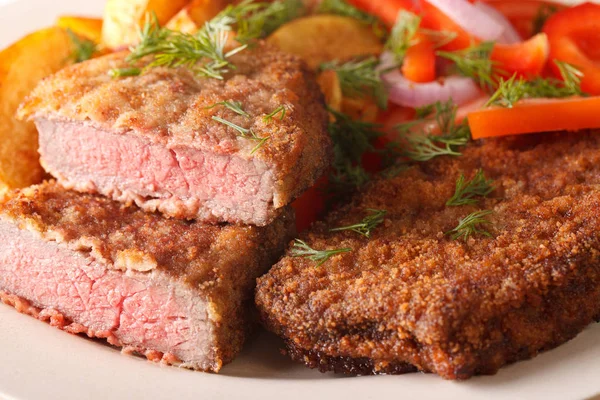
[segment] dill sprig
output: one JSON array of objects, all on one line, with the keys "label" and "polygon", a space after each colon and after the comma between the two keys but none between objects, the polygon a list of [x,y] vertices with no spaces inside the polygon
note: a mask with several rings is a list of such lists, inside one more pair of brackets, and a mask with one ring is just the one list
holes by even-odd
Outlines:
[{"label": "dill sprig", "polygon": [[542,4],[539,8],[533,20],[532,25],[532,36],[537,34],[541,32],[547,20],[554,14],[559,10],[555,5],[547,4]]},{"label": "dill sprig", "polygon": [[382,223],[387,212],[386,210],[370,209],[366,209],[370,214],[367,216],[359,223],[347,226],[331,229],[332,232],[349,230],[357,233],[365,237],[369,238],[372,230]]},{"label": "dill sprig", "polygon": [[462,50],[453,52],[439,51],[436,54],[441,57],[445,58],[455,63],[456,68],[460,74],[471,78],[478,82],[479,86],[490,91],[495,88],[499,79],[496,63],[491,58],[491,53],[494,46],[494,42],[485,42]]},{"label": "dill sprig", "polygon": [[77,63],[79,63],[91,59],[93,55],[97,49],[97,45],[92,41],[81,37],[75,33],[68,27],[66,31],[72,43],[74,48],[71,54],[71,58]]},{"label": "dill sprig", "polygon": [[470,214],[466,217],[460,220],[458,225],[453,229],[445,234],[450,235],[453,240],[461,239],[466,241],[470,237],[477,234],[485,236],[491,237],[491,234],[481,227],[484,225],[492,224],[486,217],[494,212],[490,210],[481,210]]},{"label": "dill sprig", "polygon": [[421,18],[415,14],[404,10],[403,10],[398,13],[396,22],[385,45],[386,49],[390,51],[394,56],[397,63],[401,64],[408,48],[415,44],[415,36],[419,29]]},{"label": "dill sprig", "polygon": [[380,109],[387,109],[387,91],[381,78],[380,73],[377,69],[380,61],[374,57],[369,57],[364,59],[357,59],[341,63],[337,61],[324,63],[320,67],[321,70],[332,70],[337,74],[343,94],[348,97],[363,97],[367,94],[372,96],[376,101]]},{"label": "dill sprig", "polygon": [[[225,15],[234,16],[237,26],[237,34],[236,39],[238,42],[247,44],[256,39],[263,38],[269,35],[284,24],[305,14],[305,7],[302,0],[279,0],[269,3],[255,3],[251,0],[247,0],[235,6],[230,6],[229,11],[225,11]],[[248,11],[244,6],[254,6],[252,10]]]},{"label": "dill sprig", "polygon": [[486,178],[483,170],[479,169],[471,180],[467,181],[462,172],[456,183],[455,193],[446,203],[447,206],[458,206],[476,204],[478,203],[478,197],[485,197],[491,193],[494,189],[493,184],[493,180]]},{"label": "dill sprig", "polygon": [[291,257],[304,257],[309,259],[309,260],[317,262],[317,267],[319,267],[333,256],[342,253],[350,252],[353,250],[350,248],[333,249],[325,250],[316,250],[312,248],[305,242],[299,239],[295,239],[291,252]]},{"label": "dill sprig", "polygon": [[500,78],[498,88],[486,104],[486,106],[495,105],[511,108],[520,100],[530,98],[560,98],[581,95],[583,94],[580,87],[582,74],[577,68],[569,64],[555,60],[560,72],[562,79],[548,78],[537,77],[529,82],[521,77],[517,79],[516,74],[506,80]]},{"label": "dill sprig", "polygon": [[130,67],[132,68],[115,68],[108,71],[108,75],[113,78],[126,77],[138,76],[142,73],[142,69],[134,67]]},{"label": "dill sprig", "polygon": [[354,120],[347,115],[332,109],[328,109],[334,118],[334,122],[330,123],[329,128],[329,133],[334,144],[333,174],[331,176],[331,181],[341,192],[347,189],[352,190],[361,187],[371,178],[361,165],[362,156],[367,152],[375,150],[371,142],[382,135],[380,130],[381,126],[377,124],[362,121]]},{"label": "dill sprig", "polygon": [[223,106],[239,115],[249,118],[250,116],[247,112],[243,110],[242,105],[242,103],[238,101],[223,101],[214,104],[205,108],[206,109],[210,109],[214,108],[218,106]]},{"label": "dill sprig", "polygon": [[355,19],[363,23],[363,24],[372,26],[373,30],[377,36],[381,37],[385,36],[385,28],[383,23],[375,16],[365,12],[349,4],[343,0],[322,0],[317,9],[317,13],[339,15]]},{"label": "dill sprig", "polygon": [[251,129],[244,128],[232,122],[217,116],[212,116],[213,120],[229,127],[237,131],[239,137],[240,137],[258,142],[258,144],[252,149],[251,154],[253,154],[266,144],[265,143],[271,138],[268,136],[262,137],[257,136],[255,132]]},{"label": "dill sprig", "polygon": [[132,48],[127,60],[131,63],[137,62],[147,57],[153,57],[145,68],[160,67],[185,67],[202,76],[218,79],[223,79],[223,73],[228,72],[230,68],[235,68],[229,63],[228,58],[245,49],[246,45],[236,47],[228,52],[224,52],[231,27],[225,23],[218,17],[206,23],[202,29],[195,35],[172,31],[159,25],[156,15],[148,17],[140,33],[140,43]]},{"label": "dill sprig", "polygon": [[286,114],[286,107],[283,105],[281,105],[278,107],[270,113],[266,115],[263,117],[263,121],[268,123],[272,121],[279,113],[280,117],[280,121],[284,119]]},{"label": "dill sprig", "polygon": [[[460,156],[461,154],[457,148],[466,145],[470,139],[470,131],[467,123],[464,121],[458,124],[455,123],[457,106],[450,100],[447,102],[438,102],[426,107],[416,110],[419,116],[427,115],[433,113],[433,117],[425,117],[408,123],[397,125],[396,128],[403,136],[409,147],[400,154],[412,160],[422,162],[427,161],[440,156]],[[434,120],[442,135],[432,135],[422,132],[411,133],[410,129],[417,125]]]}]

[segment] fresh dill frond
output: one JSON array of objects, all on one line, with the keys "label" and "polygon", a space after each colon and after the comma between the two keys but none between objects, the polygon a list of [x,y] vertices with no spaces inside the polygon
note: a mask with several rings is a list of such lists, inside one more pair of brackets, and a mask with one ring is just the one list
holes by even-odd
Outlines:
[{"label": "fresh dill frond", "polygon": [[581,88],[581,81],[584,75],[580,69],[573,65],[559,60],[554,60],[554,62],[559,69],[560,73],[563,83],[564,88],[570,93],[566,96],[573,95],[579,95],[583,94]]},{"label": "fresh dill frond", "polygon": [[[432,105],[424,107],[418,110],[419,116],[434,114],[408,123],[396,125],[396,129],[402,134],[409,147],[400,154],[412,160],[422,162],[427,161],[440,156],[461,156],[457,148],[467,144],[470,139],[470,132],[468,124],[464,121],[458,124],[455,123],[457,107],[452,100],[445,102],[437,102]],[[423,132],[409,132],[413,128],[428,121],[435,121],[441,135],[433,135]]]},{"label": "fresh dill frond", "polygon": [[363,97],[367,94],[372,96],[376,101],[379,108],[383,109],[387,109],[387,91],[381,78],[380,73],[377,69],[380,61],[375,57],[369,57],[365,59],[357,59],[341,63],[337,61],[324,63],[320,67],[321,70],[332,70],[337,74],[343,94],[348,97]]},{"label": "fresh dill frond", "polygon": [[233,129],[238,132],[238,136],[240,137],[258,142],[256,146],[251,150],[251,154],[253,154],[265,145],[265,144],[271,137],[261,137],[257,136],[255,132],[251,129],[244,128],[236,124],[217,116],[212,116],[212,120],[216,121]]},{"label": "fresh dill frond", "polygon": [[268,123],[272,121],[279,113],[280,117],[280,121],[284,119],[286,114],[286,107],[283,105],[278,106],[275,110],[263,117],[263,121]]},{"label": "fresh dill frond", "polygon": [[[237,24],[237,34],[236,39],[238,42],[247,44],[254,40],[266,37],[283,25],[288,22],[304,15],[306,11],[304,4],[301,0],[279,0],[269,3],[253,3],[253,1],[245,1],[236,6],[232,6],[232,10],[229,15],[233,15]],[[243,5],[253,5],[256,7],[249,12],[243,9]],[[242,12],[236,12],[240,7],[242,5]]]},{"label": "fresh dill frond", "polygon": [[561,74],[561,79],[538,77],[532,80],[528,81],[522,78],[517,79],[516,74],[506,80],[500,79],[497,90],[490,98],[485,106],[496,105],[511,108],[519,101],[523,99],[534,98],[561,98],[580,95],[583,95],[580,85],[583,74],[574,66],[555,60]]},{"label": "fresh dill frond", "polygon": [[436,49],[450,43],[459,35],[455,32],[444,30],[440,30],[440,31],[422,28],[420,28],[419,32],[427,36],[428,38],[433,44]]},{"label": "fresh dill frond", "polygon": [[474,79],[482,88],[490,91],[495,88],[498,80],[497,64],[491,59],[491,55],[495,42],[484,42],[459,51],[452,52],[444,51],[438,51],[436,54],[453,62],[458,72],[463,75]]},{"label": "fresh dill frond", "polygon": [[386,34],[384,25],[380,20],[380,19],[373,15],[365,12],[357,8],[343,0],[322,0],[317,9],[317,12],[323,14],[333,14],[353,18],[363,23],[363,24],[372,26],[373,30],[378,37],[382,37]]},{"label": "fresh dill frond", "polygon": [[453,240],[461,239],[466,241],[470,237],[474,235],[481,235],[491,237],[490,233],[483,229],[482,225],[490,225],[491,223],[486,217],[494,212],[490,210],[481,210],[470,214],[466,217],[460,220],[458,225],[452,230],[446,233],[446,235],[450,235]]},{"label": "fresh dill frond", "polygon": [[403,10],[398,13],[397,19],[388,39],[385,46],[394,56],[397,63],[401,64],[408,48],[415,44],[415,37],[419,29],[421,18],[415,14],[404,10]]},{"label": "fresh dill frond", "polygon": [[349,230],[357,233],[365,237],[369,238],[372,230],[382,223],[387,212],[386,210],[370,209],[366,209],[370,214],[367,216],[359,223],[347,226],[331,229],[332,232]]},{"label": "fresh dill frond", "polygon": [[532,36],[542,32],[544,26],[547,20],[554,14],[559,10],[555,5],[547,4],[542,4],[539,8],[533,20],[532,25]]},{"label": "fresh dill frond", "polygon": [[334,158],[332,164],[333,172],[330,178],[333,185],[339,192],[347,192],[360,187],[370,180],[370,176],[361,165],[362,158],[365,153],[374,150],[372,142],[384,134],[380,131],[381,126],[377,124],[356,120],[343,113],[330,109],[328,110],[334,118],[333,122],[329,124],[329,133],[334,145]]},{"label": "fresh dill frond", "polygon": [[476,204],[478,203],[478,197],[485,197],[491,193],[494,189],[493,184],[493,180],[486,178],[483,170],[479,169],[471,180],[467,181],[463,173],[461,174],[456,183],[455,192],[453,196],[446,202],[446,206],[458,206]]},{"label": "fresh dill frond", "polygon": [[223,101],[214,104],[205,108],[206,109],[210,109],[214,108],[218,106],[223,106],[239,115],[249,118],[250,116],[247,112],[243,110],[242,105],[242,103],[238,101]]},{"label": "fresh dill frond", "polygon": [[382,176],[387,179],[391,179],[396,177],[403,172],[409,169],[410,167],[411,166],[405,163],[396,163],[387,168],[381,172]]},{"label": "fresh dill frond", "polygon": [[79,63],[91,59],[93,55],[97,49],[97,45],[92,41],[81,37],[75,33],[68,27],[66,31],[72,43],[74,48],[71,57],[76,63]]},{"label": "fresh dill frond", "polygon": [[185,67],[202,76],[218,79],[223,79],[222,74],[235,67],[229,63],[228,58],[246,48],[246,45],[239,46],[225,53],[225,46],[228,40],[230,27],[220,19],[216,18],[206,23],[202,29],[195,35],[172,31],[159,25],[156,15],[146,18],[144,26],[140,32],[140,44],[131,48],[131,52],[127,59],[131,63],[137,62],[149,56],[153,58],[145,68],[160,67]]},{"label": "fresh dill frond", "polygon": [[108,75],[113,78],[125,77],[138,76],[142,73],[142,69],[133,67],[131,68],[116,68],[109,70]]},{"label": "fresh dill frond", "polygon": [[325,250],[316,250],[312,248],[305,242],[299,239],[295,239],[291,252],[291,257],[301,257],[308,258],[309,260],[317,262],[317,267],[319,267],[333,256],[342,253],[350,252],[353,250],[350,248],[333,249]]}]

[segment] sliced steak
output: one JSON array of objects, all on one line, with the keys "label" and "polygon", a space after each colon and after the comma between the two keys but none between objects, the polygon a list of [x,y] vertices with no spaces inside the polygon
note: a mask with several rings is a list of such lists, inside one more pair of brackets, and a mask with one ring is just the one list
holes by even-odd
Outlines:
[{"label": "sliced steak", "polygon": [[212,225],[165,218],[157,214],[146,213],[133,206],[128,207],[103,197],[68,191],[52,182],[11,193],[0,205],[0,299],[23,311],[72,333],[86,333],[91,337],[105,338],[113,345],[123,347],[124,351],[140,353],[152,359],[199,370],[216,372],[239,352],[246,332],[252,323],[251,300],[256,278],[263,273],[275,262],[293,233],[293,218],[288,208],[271,225],[262,228],[230,225]]},{"label": "sliced steak", "polygon": [[[313,75],[299,59],[262,44],[253,49],[241,52],[232,58],[236,68],[222,80],[194,76],[188,69],[152,68],[141,76],[115,79],[108,75],[109,70],[128,66],[125,60],[127,53],[114,54],[72,66],[43,81],[20,108],[19,117],[34,119],[40,134],[40,151],[42,164],[64,187],[83,192],[97,192],[122,202],[134,202],[146,211],[159,211],[169,216],[213,222],[245,223],[263,226],[272,221],[287,204],[313,184],[328,166],[331,144],[326,130],[327,116],[322,97]],[[213,119],[217,117],[252,131],[259,138],[268,138],[258,150],[257,141],[241,136],[237,130]],[[220,102],[239,102],[248,116],[240,115],[224,106]],[[267,117],[283,105],[286,111]]]},{"label": "sliced steak", "polygon": [[[287,254],[266,276],[259,279],[256,300],[266,325],[286,340],[292,357],[314,368],[350,373],[399,373],[412,369],[434,372],[448,379],[464,379],[476,374],[494,373],[505,364],[530,357],[568,341],[600,316],[600,133],[561,133],[485,142],[466,149],[462,157],[439,159],[412,167],[396,177],[374,181],[349,204],[334,212],[323,222],[317,224],[301,238],[315,250],[352,248],[350,252],[335,255],[319,267],[315,261]],[[495,191],[477,204],[449,207],[445,204],[455,192],[455,184],[462,172],[470,180],[480,168],[495,181]],[[489,217],[490,224],[477,227],[487,230],[491,236],[474,235],[465,240],[453,240],[448,233],[468,214],[485,209],[494,211]],[[368,209],[387,210],[385,217],[368,238],[350,230],[332,233],[329,229],[354,225],[370,213]]]}]

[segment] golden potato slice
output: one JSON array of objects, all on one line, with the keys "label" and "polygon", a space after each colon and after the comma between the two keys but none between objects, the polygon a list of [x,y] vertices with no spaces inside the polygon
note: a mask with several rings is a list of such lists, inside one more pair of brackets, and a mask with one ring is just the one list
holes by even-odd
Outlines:
[{"label": "golden potato slice", "polygon": [[104,20],[102,28],[102,42],[106,47],[114,49],[133,44],[138,41],[138,33],[139,27],[143,24],[147,14],[153,12],[156,14],[158,21],[161,25],[165,24],[183,8],[188,2],[188,0],[107,0],[104,15]]},{"label": "golden potato slice", "polygon": [[371,28],[352,18],[332,15],[315,15],[295,20],[283,26],[271,35],[267,40],[284,51],[297,55],[304,59],[310,67],[316,69],[321,63],[336,60],[344,60],[358,56],[365,55],[378,54],[382,52],[383,46],[380,40],[373,32]]},{"label": "golden potato slice", "polygon": [[193,0],[167,23],[166,27],[170,29],[190,34],[194,33],[208,21],[213,18],[229,4],[232,2],[229,0]]},{"label": "golden potato slice", "polygon": [[78,35],[97,43],[101,43],[102,21],[101,19],[75,16],[60,16],[57,20],[56,25],[65,29],[70,29]]},{"label": "golden potato slice", "polygon": [[373,99],[368,97],[362,98],[352,98],[344,97],[341,101],[341,111],[345,114],[349,116],[354,120],[360,120],[366,122],[376,122],[379,112],[379,108]]},{"label": "golden potato slice", "polygon": [[24,122],[16,120],[15,113],[19,105],[25,97],[41,79],[59,70],[71,61],[70,55],[73,50],[72,43],[66,31],[58,27],[53,27],[35,32],[23,38],[14,44],[0,52],[0,144],[0,195],[13,188],[25,187],[39,182],[43,176],[43,170],[39,163],[37,130],[32,122]]},{"label": "golden potato slice", "polygon": [[325,97],[326,104],[331,108],[336,111],[341,111],[342,101],[343,96],[339,79],[336,72],[331,70],[327,70],[319,74],[317,78],[317,82],[319,86]]}]

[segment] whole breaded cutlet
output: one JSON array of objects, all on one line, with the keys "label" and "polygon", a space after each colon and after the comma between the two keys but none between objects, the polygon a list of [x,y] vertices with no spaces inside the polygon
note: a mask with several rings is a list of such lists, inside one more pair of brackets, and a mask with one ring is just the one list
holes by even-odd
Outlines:
[{"label": "whole breaded cutlet", "polygon": [[[351,252],[335,255],[321,265],[307,258],[292,257],[290,252],[265,276],[259,279],[256,300],[266,326],[284,338],[291,357],[319,370],[359,374],[397,373],[418,370],[436,373],[447,379],[465,379],[477,374],[492,374],[505,364],[530,357],[564,343],[600,317],[600,133],[559,133],[488,141],[469,146],[459,158],[443,158],[413,166],[396,177],[374,181],[348,205],[337,210],[300,238],[316,250],[351,248]],[[452,207],[446,206],[461,172],[470,180],[480,168],[495,181],[495,190],[478,204]],[[483,209],[494,211],[489,217],[490,224],[482,226],[492,236],[474,235],[466,240],[453,240],[448,233],[467,215]],[[385,220],[366,238],[352,231],[333,232],[329,229],[358,223],[367,213],[367,209],[386,210]]]}]

